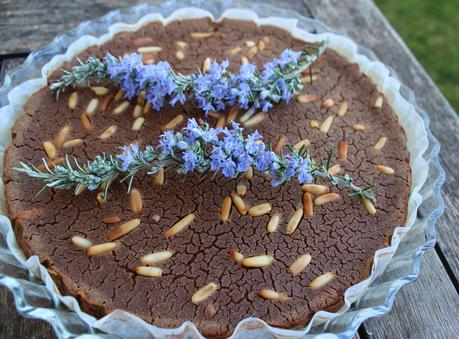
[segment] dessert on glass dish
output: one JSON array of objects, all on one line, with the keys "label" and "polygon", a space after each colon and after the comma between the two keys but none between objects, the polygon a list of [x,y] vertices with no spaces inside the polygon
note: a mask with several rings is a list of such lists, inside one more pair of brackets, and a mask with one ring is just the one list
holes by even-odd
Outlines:
[{"label": "dessert on glass dish", "polygon": [[332,35],[312,35],[273,20],[256,20],[245,12],[236,10],[215,21],[203,11],[178,11],[166,20],[147,18],[138,24],[68,50],[66,55],[47,68],[45,85],[30,93],[12,130],[12,140],[4,156],[5,205],[18,242],[27,257],[37,255],[63,295],[75,296],[83,312],[100,319],[118,309],[130,313],[161,329],[176,328],[189,321],[205,336],[229,336],[243,319],[255,317],[276,328],[303,329],[318,311],[334,312],[347,307],[346,291],[353,286],[356,295],[366,287],[361,283],[371,275],[376,251],[389,246],[395,227],[406,224],[414,182],[408,141],[393,100],[381,90],[385,77],[370,76],[364,61],[352,57],[352,48]]}]

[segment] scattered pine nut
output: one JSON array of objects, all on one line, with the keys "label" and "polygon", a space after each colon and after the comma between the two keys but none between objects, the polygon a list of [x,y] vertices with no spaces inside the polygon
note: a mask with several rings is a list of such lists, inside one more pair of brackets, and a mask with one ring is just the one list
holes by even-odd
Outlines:
[{"label": "scattered pine nut", "polygon": [[344,101],[341,105],[339,109],[337,114],[338,114],[339,117],[342,117],[347,113],[348,109],[348,102],[346,101]]},{"label": "scattered pine nut", "polygon": [[247,57],[246,56],[242,56],[241,59],[241,64],[244,65],[249,63],[249,61]]},{"label": "scattered pine nut", "polygon": [[184,49],[189,45],[186,42],[182,41],[176,41],[176,44],[178,48]]},{"label": "scattered pine nut", "polygon": [[270,255],[257,255],[259,256],[245,257],[241,262],[242,266],[249,268],[262,268],[271,265],[274,260],[274,257]]},{"label": "scattered pine nut", "polygon": [[250,48],[246,54],[246,57],[250,60],[254,58],[254,57],[258,52],[258,47],[255,45]]},{"label": "scattered pine nut", "polygon": [[182,231],[194,221],[195,216],[192,212],[178,221],[171,227],[165,231],[165,237],[168,238]]},{"label": "scattered pine nut", "polygon": [[185,58],[185,54],[182,50],[178,50],[175,55],[177,59],[182,60]]},{"label": "scattered pine nut", "polygon": [[294,144],[293,148],[296,150],[298,150],[302,147],[304,146],[306,147],[310,145],[310,140],[308,139],[303,139]]},{"label": "scattered pine nut", "polygon": [[376,210],[373,204],[369,199],[365,198],[363,198],[362,201],[363,204],[369,214],[372,215],[376,214]]},{"label": "scattered pine nut", "polygon": [[60,148],[63,146],[64,142],[70,131],[70,126],[64,126],[58,133],[55,138],[53,144],[54,144],[56,148]]},{"label": "scattered pine nut", "polygon": [[277,301],[284,301],[289,300],[289,296],[288,298],[285,294],[280,293],[270,289],[261,289],[258,293],[261,297],[268,300]]},{"label": "scattered pine nut", "polygon": [[271,40],[269,36],[264,36],[262,39],[265,43],[269,45],[271,42]]},{"label": "scattered pine nut", "polygon": [[296,98],[299,103],[308,103],[313,102],[317,100],[318,100],[318,96],[313,94],[304,94],[302,95],[298,95],[297,98]]},{"label": "scattered pine nut", "polygon": [[148,101],[147,101],[143,109],[143,114],[146,114],[150,112],[151,106],[150,102]]},{"label": "scattered pine nut", "polygon": [[141,46],[143,47],[139,47],[137,50],[138,53],[146,54],[147,53],[156,53],[162,51],[162,48],[158,46]]},{"label": "scattered pine nut", "polygon": [[131,209],[134,214],[139,214],[141,211],[143,206],[142,197],[140,191],[134,188],[134,189],[131,190],[130,195]]},{"label": "scattered pine nut", "polygon": [[74,109],[76,108],[78,101],[78,94],[76,91],[69,96],[68,101],[68,107],[73,110]]},{"label": "scattered pine nut", "polygon": [[98,137],[101,140],[105,140],[111,137],[117,131],[117,127],[116,125],[112,125],[103,131]]},{"label": "scattered pine nut", "polygon": [[381,150],[385,145],[387,141],[387,138],[385,137],[381,137],[374,146],[374,149],[377,150]]},{"label": "scattered pine nut", "polygon": [[338,149],[338,153],[339,159],[343,160],[347,159],[348,149],[348,144],[346,140],[342,140],[339,144]]},{"label": "scattered pine nut", "polygon": [[196,39],[205,39],[210,37],[214,35],[214,32],[194,32],[190,33],[191,38]]},{"label": "scattered pine nut", "polygon": [[251,109],[248,110],[241,116],[240,121],[242,123],[246,122],[248,120],[255,114],[255,110]]},{"label": "scattered pine nut", "polygon": [[302,208],[297,208],[297,209],[292,216],[291,216],[287,225],[286,232],[289,235],[293,234],[296,229],[300,223],[303,216],[303,208],[301,207]]},{"label": "scattered pine nut", "polygon": [[238,184],[236,187],[236,192],[239,196],[243,197],[245,196],[247,191],[247,187],[246,186],[242,184]]},{"label": "scattered pine nut", "polygon": [[331,203],[336,201],[340,199],[340,195],[336,193],[328,193],[321,195],[315,199],[314,204],[317,206],[319,206],[327,203]]},{"label": "scattered pine nut", "polygon": [[380,165],[378,165],[376,166],[379,171],[384,174],[391,175],[395,173],[394,169],[388,166]]},{"label": "scattered pine nut", "polygon": [[99,86],[95,86],[91,87],[91,89],[95,94],[101,96],[106,95],[109,91],[109,89],[105,87]]},{"label": "scattered pine nut", "polygon": [[223,222],[227,222],[229,219],[231,211],[232,200],[231,197],[228,196],[224,198],[223,201],[220,211],[220,220]]},{"label": "scattered pine nut", "polygon": [[109,95],[105,97],[102,102],[100,108],[102,111],[106,111],[113,98],[113,95]]},{"label": "scattered pine nut", "polygon": [[249,128],[253,127],[258,124],[262,122],[267,116],[267,114],[263,112],[259,112],[261,113],[258,113],[251,118],[244,122],[243,125],[244,127]]},{"label": "scattered pine nut", "polygon": [[140,117],[142,115],[143,107],[142,105],[138,104],[134,107],[133,113],[133,117],[136,118]]},{"label": "scattered pine nut", "polygon": [[237,251],[231,251],[229,254],[230,259],[235,262],[239,264],[241,263],[244,258],[244,255],[241,253]]},{"label": "scattered pine nut", "polygon": [[310,125],[311,128],[314,128],[319,129],[320,127],[320,125],[318,121],[316,120],[311,120],[309,125]]},{"label": "scattered pine nut", "polygon": [[83,140],[81,139],[73,139],[68,141],[67,141],[63,143],[63,148],[69,148],[78,146],[83,144]]},{"label": "scattered pine nut", "polygon": [[116,107],[113,111],[113,114],[118,115],[123,113],[123,112],[127,110],[130,105],[129,101],[124,101]]},{"label": "scattered pine nut", "polygon": [[326,109],[327,109],[331,107],[335,104],[335,101],[331,98],[326,99],[322,104],[322,107]]},{"label": "scattered pine nut", "polygon": [[43,147],[46,154],[49,159],[55,159],[57,156],[57,152],[56,148],[53,143],[49,141],[45,141],[44,143],[43,141]]},{"label": "scattered pine nut", "polygon": [[233,106],[228,113],[227,119],[226,120],[229,124],[233,122],[236,118],[239,112],[239,108],[237,106]]},{"label": "scattered pine nut", "polygon": [[333,176],[337,174],[341,171],[341,166],[338,164],[336,164],[332,166],[328,169],[328,173]]},{"label": "scattered pine nut", "polygon": [[329,116],[323,121],[320,127],[320,131],[325,134],[328,133],[329,130],[333,121],[333,116]]},{"label": "scattered pine nut", "polygon": [[217,312],[217,311],[213,303],[210,303],[206,305],[205,310],[206,315],[210,317],[214,317]]},{"label": "scattered pine nut", "polygon": [[85,191],[86,191],[87,187],[84,185],[78,184],[75,189],[74,194],[76,196],[77,196]]},{"label": "scattered pine nut", "polygon": [[100,244],[96,245],[93,245],[87,248],[86,253],[89,256],[93,256],[106,254],[112,252],[117,246],[118,245],[114,242],[109,242]]},{"label": "scattered pine nut", "polygon": [[280,153],[284,146],[286,145],[287,141],[287,137],[283,134],[282,133],[279,137],[277,142],[273,150],[276,153]]},{"label": "scattered pine nut", "polygon": [[245,40],[245,45],[250,48],[254,46],[255,46],[255,42],[251,40],[247,40],[246,42]]},{"label": "scattered pine nut", "polygon": [[142,46],[153,42],[151,41],[153,40],[151,36],[146,36],[148,37],[143,37],[137,38],[132,41],[132,44],[135,46]]},{"label": "scattered pine nut", "polygon": [[139,275],[147,277],[161,277],[162,275],[162,269],[157,267],[139,266],[134,268],[134,272]]},{"label": "scattered pine nut", "polygon": [[87,130],[93,129],[92,128],[92,124],[89,118],[86,114],[82,114],[80,117],[80,120],[83,127],[84,128]]},{"label": "scattered pine nut", "polygon": [[206,57],[206,59],[204,60],[202,68],[204,73],[210,72],[209,71],[211,66],[211,62],[212,62],[210,57]]},{"label": "scattered pine nut", "polygon": [[318,77],[315,75],[309,76],[311,75],[307,75],[302,77],[301,76],[300,81],[304,84],[309,84],[316,80],[317,80]]},{"label": "scattered pine nut", "polygon": [[89,248],[92,244],[90,240],[87,239],[77,235],[71,238],[72,243],[76,246],[81,249],[85,249]]},{"label": "scattered pine nut", "polygon": [[242,50],[242,48],[238,46],[233,48],[228,52],[232,55],[234,55],[240,53]]},{"label": "scattered pine nut", "polygon": [[326,273],[321,275],[315,278],[310,284],[310,289],[313,290],[318,289],[322,287],[328,283],[335,278],[335,274],[332,272],[328,272]]},{"label": "scattered pine nut", "polygon": [[124,95],[123,91],[120,89],[115,95],[114,100],[117,101],[121,100],[121,99]]},{"label": "scattered pine nut", "polygon": [[141,263],[144,265],[151,265],[160,263],[169,259],[175,254],[175,252],[171,250],[162,250],[156,252],[145,255],[140,258]]},{"label": "scattered pine nut", "polygon": [[109,215],[111,216],[107,216],[102,219],[102,222],[108,224],[112,224],[117,223],[121,221],[121,218],[117,215]]},{"label": "scattered pine nut", "polygon": [[230,194],[233,203],[236,208],[241,215],[246,215],[247,213],[247,208],[244,201],[243,200],[237,193],[234,192]]},{"label": "scattered pine nut", "polygon": [[308,192],[304,192],[302,202],[303,200],[303,209],[306,216],[311,217],[313,216],[313,206],[312,197],[310,193]]},{"label": "scattered pine nut", "polygon": [[97,108],[99,104],[99,100],[95,98],[94,98],[92,99],[91,99],[87,106],[87,107],[85,112],[88,116],[93,115]]},{"label": "scattered pine nut", "polygon": [[[50,168],[56,167],[55,166],[63,163],[65,159],[62,157],[51,160],[50,159],[47,163],[47,166]],[[43,163],[38,166],[38,170],[41,172],[44,172],[46,169],[45,165]]]},{"label": "scattered pine nut", "polygon": [[248,167],[250,168],[245,172],[244,176],[247,180],[251,180],[252,179],[254,175],[253,169],[252,167]]},{"label": "scattered pine nut", "polygon": [[181,114],[179,114],[176,116],[167,123],[163,128],[163,130],[171,130],[173,129],[184,120],[184,116]]},{"label": "scattered pine nut", "polygon": [[108,240],[111,241],[115,240],[129,233],[135,229],[140,225],[140,219],[133,219],[129,221],[120,225],[108,232],[107,237]]},{"label": "scattered pine nut", "polygon": [[365,126],[364,125],[359,123],[356,123],[352,125],[352,128],[356,131],[361,131],[365,130]]},{"label": "scattered pine nut", "polygon": [[381,109],[383,105],[383,98],[384,97],[380,96],[375,100],[374,105],[373,107],[377,109]]},{"label": "scattered pine nut", "polygon": [[253,217],[261,216],[267,214],[271,211],[272,207],[270,203],[264,203],[252,207],[248,210],[248,214]]},{"label": "scattered pine nut", "polygon": [[319,195],[327,193],[330,191],[328,186],[316,184],[303,184],[302,187],[303,192],[308,192],[312,194],[316,194]]},{"label": "scattered pine nut", "polygon": [[258,50],[261,51],[265,49],[266,45],[266,44],[263,40],[259,40],[257,44]]},{"label": "scattered pine nut", "polygon": [[267,229],[268,233],[272,233],[276,231],[280,222],[280,215],[278,214],[273,214],[268,222],[267,227]]},{"label": "scattered pine nut", "polygon": [[310,263],[312,259],[311,255],[309,254],[304,254],[300,256],[290,265],[289,269],[290,273],[294,276],[296,276],[302,272]]},{"label": "scattered pine nut", "polygon": [[215,128],[220,128],[224,127],[226,120],[227,119],[223,116],[221,117],[217,120],[217,121],[215,125]]},{"label": "scattered pine nut", "polygon": [[164,172],[164,168],[160,168],[160,169],[156,174],[154,177],[154,183],[159,186],[162,186],[164,184],[165,178]]},{"label": "scattered pine nut", "polygon": [[212,282],[202,287],[197,291],[193,294],[191,299],[192,303],[197,304],[201,302],[210,297],[213,293],[217,291],[219,287],[217,283]]},{"label": "scattered pine nut", "polygon": [[131,130],[136,131],[140,130],[142,126],[145,121],[145,118],[141,117],[138,117],[133,123],[131,129]]}]

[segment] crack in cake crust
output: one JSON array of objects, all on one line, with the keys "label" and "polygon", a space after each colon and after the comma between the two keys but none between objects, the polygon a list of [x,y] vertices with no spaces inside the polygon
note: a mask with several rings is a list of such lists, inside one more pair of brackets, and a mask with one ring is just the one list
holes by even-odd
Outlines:
[{"label": "crack in cake crust", "polygon": [[[18,240],[27,255],[37,254],[45,265],[54,272],[62,292],[77,296],[84,310],[99,316],[118,308],[127,310],[160,327],[177,327],[186,320],[192,321],[205,336],[228,335],[242,318],[256,316],[275,326],[288,327],[303,326],[318,309],[336,310],[342,305],[343,293],[347,288],[368,277],[374,253],[377,249],[387,246],[394,227],[404,224],[411,177],[405,135],[390,107],[383,99],[382,107],[373,107],[381,95],[369,79],[360,73],[357,65],[350,63],[333,51],[327,50],[313,68],[316,79],[301,93],[318,96],[313,102],[302,103],[295,100],[272,108],[267,117],[255,126],[274,146],[282,134],[292,144],[304,139],[311,140],[310,150],[315,158],[325,158],[327,150],[337,147],[344,139],[347,143],[347,158],[335,161],[362,186],[376,183],[377,213],[371,216],[360,202],[335,189],[342,196],[338,202],[314,207],[313,217],[304,216],[292,236],[284,234],[288,219],[302,203],[303,192],[296,182],[274,189],[263,175],[241,180],[247,189],[243,200],[251,207],[268,201],[272,206],[271,214],[278,213],[282,217],[276,232],[268,233],[266,227],[271,215],[253,217],[240,215],[233,206],[228,222],[220,222],[220,208],[224,198],[236,190],[236,183],[221,177],[203,182],[191,175],[183,184],[176,174],[166,172],[164,186],[154,186],[152,178],[139,177],[132,185],[141,192],[143,207],[138,214],[132,212],[130,199],[123,184],[114,186],[106,202],[99,206],[96,198],[97,192],[88,192],[75,196],[68,192],[45,191],[37,198],[32,198],[41,185],[37,182],[23,181],[9,169],[20,161],[39,163],[44,154],[42,142],[53,139],[65,125],[70,125],[69,139],[83,139],[83,144],[58,151],[58,156],[68,153],[83,159],[91,159],[100,152],[112,153],[116,147],[133,142],[153,143],[162,132],[162,127],[179,114],[188,117],[202,118],[204,114],[191,105],[167,107],[160,112],[149,110],[144,116],[145,120],[138,132],[131,129],[136,100],[132,100],[121,115],[111,114],[125,99],[114,99],[118,89],[108,85],[108,94],[99,96],[88,88],[77,88],[78,98],[73,109],[67,106],[72,89],[62,93],[57,103],[49,89],[43,89],[32,96],[13,130],[13,143],[5,155],[5,193],[9,215],[13,219]],[[172,22],[165,27],[154,22],[136,32],[119,34],[101,47],[91,47],[79,56],[84,60],[91,54],[102,57],[107,51],[119,56],[146,46],[161,46],[161,51],[147,53],[145,60],[167,60],[179,71],[186,73],[201,67],[207,57],[230,60],[230,71],[236,71],[243,57],[253,46],[248,41],[266,41],[265,47],[254,55],[252,60],[260,65],[281,53],[285,48],[300,49],[305,43],[292,38],[289,33],[273,27],[256,27],[253,23],[228,20],[217,23],[203,19]],[[112,254],[90,257],[71,243],[72,236],[82,235],[95,244],[107,242],[107,233],[118,225],[135,218],[141,218],[141,226],[115,241],[118,245]],[[141,265],[140,256],[164,249],[175,250],[174,257],[160,264],[162,277],[152,278],[136,275],[133,269]],[[229,251],[238,251],[247,257],[266,253],[274,256],[275,262],[262,269],[246,269],[229,258]],[[184,231],[168,239],[163,233],[181,218],[190,213],[195,213],[195,220]],[[209,282],[216,282],[220,288],[203,302],[196,305],[191,302],[192,294]],[[292,276],[288,269],[297,257],[306,253],[311,255],[311,263],[297,276]],[[80,118],[92,98],[99,98],[99,105],[89,117],[92,129],[83,128]],[[268,301],[257,295],[262,287],[290,296],[288,301]],[[337,277],[320,289],[310,290],[310,283],[325,272],[333,272]],[[330,116],[334,117],[328,129],[310,128],[311,121],[322,123]],[[113,135],[104,140],[97,137],[109,126],[118,126]],[[122,220],[116,224],[103,223],[102,218],[117,214]],[[378,164],[389,166],[395,171],[393,175],[383,174],[377,168]],[[191,32],[214,32],[210,36],[191,37]],[[374,149],[381,137],[388,138],[382,149]],[[108,96],[113,97],[104,110],[100,103]],[[345,100],[349,106],[344,116],[340,108]],[[365,126],[364,130],[354,130],[355,123]],[[219,119],[209,116],[210,123],[215,124]]]}]

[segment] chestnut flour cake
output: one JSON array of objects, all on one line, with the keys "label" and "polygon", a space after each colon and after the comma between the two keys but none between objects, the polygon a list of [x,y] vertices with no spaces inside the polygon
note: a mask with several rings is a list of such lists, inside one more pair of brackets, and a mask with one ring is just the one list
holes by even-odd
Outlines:
[{"label": "chestnut flour cake", "polygon": [[[313,211],[302,212],[303,190],[297,181],[274,188],[265,174],[247,175],[237,182],[218,175],[213,178],[188,175],[185,181],[172,170],[150,178],[141,174],[133,183],[133,192],[128,195],[126,183],[114,183],[107,200],[97,191],[87,191],[75,196],[71,191],[46,190],[35,197],[43,182],[26,180],[11,169],[21,161],[39,164],[42,157],[49,158],[49,164],[62,162],[62,155],[69,154],[83,160],[92,159],[99,153],[113,154],[118,147],[132,143],[155,144],[164,130],[182,128],[187,118],[206,119],[204,112],[189,102],[155,111],[141,97],[128,101],[114,85],[100,84],[95,87],[67,88],[57,99],[48,87],[31,95],[13,129],[13,141],[5,155],[5,192],[8,211],[19,243],[28,256],[37,255],[55,280],[62,294],[75,295],[84,311],[100,318],[116,309],[126,310],[159,327],[177,327],[189,319],[206,336],[230,335],[240,320],[254,315],[274,326],[293,328],[304,326],[317,310],[336,311],[343,305],[343,291],[369,276],[375,250],[388,246],[394,227],[405,223],[411,176],[405,135],[393,111],[375,85],[359,68],[331,49],[326,49],[312,68],[312,77],[304,74],[305,89],[292,101],[276,105],[266,114],[259,113],[241,125],[249,131],[258,130],[277,152],[286,144],[305,143],[316,159],[326,159],[328,150],[335,150],[333,171],[350,174],[361,188],[375,183],[376,211],[359,199],[348,197],[347,192],[316,180],[340,196],[331,202],[316,200]],[[166,26],[158,22],[151,23],[134,32],[120,32],[103,45],[90,47],[76,57],[85,60],[91,55],[103,58],[107,52],[117,56],[140,51],[146,64],[167,59],[178,72],[187,74],[206,64],[206,58],[230,61],[230,71],[237,71],[243,61],[250,60],[260,67],[286,49],[301,50],[305,44],[282,29],[229,19],[217,23],[207,19],[172,21]],[[271,211],[260,216],[232,206],[228,221],[220,221],[220,211],[235,191],[239,194],[247,208],[267,203]],[[160,251],[166,260],[151,265],[162,269],[162,276],[152,277],[156,271],[141,272],[142,256]],[[238,121],[245,112],[233,110],[209,114],[207,121],[212,125]],[[271,264],[261,268],[241,264],[240,259],[260,255],[274,259]],[[92,254],[80,248],[84,243],[73,236],[86,237],[92,244],[117,243],[111,248],[96,248]],[[301,216],[297,229],[291,235],[286,231],[287,223]],[[136,229],[126,234],[117,235],[118,226],[125,223]],[[187,227],[177,234],[170,228],[180,220]],[[50,82],[62,74],[59,69],[49,78]],[[320,196],[312,189],[312,200]]]}]

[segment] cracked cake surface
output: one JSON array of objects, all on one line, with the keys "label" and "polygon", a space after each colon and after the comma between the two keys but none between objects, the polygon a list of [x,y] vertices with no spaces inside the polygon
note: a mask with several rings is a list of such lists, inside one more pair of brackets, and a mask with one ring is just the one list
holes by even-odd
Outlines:
[{"label": "cracked cake surface", "polygon": [[[134,180],[135,194],[128,194],[126,184],[114,184],[106,201],[102,201],[98,192],[86,191],[76,196],[71,192],[47,190],[35,197],[41,182],[25,180],[10,169],[21,161],[39,164],[42,157],[52,156],[57,163],[64,154],[76,155],[79,159],[92,159],[101,152],[112,153],[120,146],[136,142],[142,145],[155,144],[165,127],[180,129],[188,117],[204,119],[204,113],[189,103],[154,111],[140,98],[129,101],[120,96],[116,87],[104,84],[95,89],[85,88],[68,89],[56,100],[52,91],[45,87],[32,95],[13,129],[13,140],[5,155],[5,194],[8,213],[13,222],[18,241],[27,255],[38,255],[57,283],[62,293],[76,296],[85,311],[96,316],[102,316],[116,309],[126,310],[159,327],[177,327],[187,320],[192,321],[205,336],[229,335],[239,321],[250,316],[259,317],[271,325],[290,328],[304,326],[317,310],[336,310],[343,305],[343,291],[369,276],[375,250],[388,246],[394,228],[405,223],[411,176],[405,135],[393,111],[371,80],[335,51],[327,49],[313,67],[313,82],[308,81],[297,99],[274,106],[262,120],[247,129],[259,131],[274,147],[307,139],[314,159],[326,158],[328,149],[337,150],[334,161],[361,186],[376,184],[376,213],[371,213],[358,199],[350,198],[344,190],[329,188],[340,197],[335,201],[314,206],[312,217],[304,213],[293,234],[287,234],[287,225],[297,209],[302,209],[303,190],[296,181],[279,187],[272,187],[269,178],[260,173],[236,182],[220,176],[203,180],[192,174],[184,181],[172,171],[164,173],[164,179],[141,176]],[[217,23],[207,19],[172,21],[166,27],[158,22],[148,24],[136,32],[121,32],[102,45],[90,47],[78,56],[84,61],[91,54],[102,58],[108,51],[116,56],[141,51],[145,63],[167,59],[178,72],[189,73],[203,66],[206,59],[230,60],[230,71],[237,71],[245,55],[259,66],[276,57],[286,48],[300,50],[305,44],[282,29],[229,19]],[[146,277],[136,268],[143,265],[141,259],[144,255],[169,249],[171,257],[156,265],[162,269],[161,277]],[[248,207],[269,203],[270,212],[259,216],[242,215],[227,197],[237,191]],[[90,256],[71,241],[76,236],[88,239],[92,244],[115,243],[106,254]],[[240,264],[232,251],[245,257],[268,255],[275,259],[264,268],[251,268]],[[113,236],[115,227],[138,218],[135,229],[119,237]],[[168,233],[173,225],[192,213],[194,217],[179,234]],[[291,266],[301,256],[310,263],[293,275]],[[288,298],[284,300],[269,300],[269,292],[259,293],[263,289],[275,291]],[[223,223],[220,219],[225,197],[230,209],[229,219]],[[207,285],[210,295],[196,303],[196,292]],[[267,226],[272,215],[279,215],[279,225],[268,233]],[[212,126],[222,120],[212,113],[207,119]],[[43,143],[49,141],[55,146],[55,155]],[[61,73],[57,70],[50,78],[56,78]],[[237,122],[244,112],[240,111],[236,117]]]}]

